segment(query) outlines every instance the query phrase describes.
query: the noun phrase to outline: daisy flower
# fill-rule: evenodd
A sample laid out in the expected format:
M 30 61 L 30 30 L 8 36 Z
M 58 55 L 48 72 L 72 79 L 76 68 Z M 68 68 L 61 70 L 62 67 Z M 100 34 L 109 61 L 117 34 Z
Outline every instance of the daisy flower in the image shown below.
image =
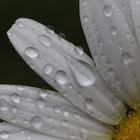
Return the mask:
M 86 38 L 93 57 L 92 59 L 84 53 L 83 49 L 67 41 L 63 38 L 54 33 L 54 31 L 39 23 L 33 20 L 24 18 L 19 18 L 7 33 L 8 37 L 16 50 L 30 67 L 44 79 L 48 83 L 58 91 L 58 93 L 53 91 L 32 87 L 13 85 L 0 85 L 0 118 L 6 121 L 0 124 L 0 139 L 17 140 L 74 140 L 140 140 L 140 109 L 139 105 L 140 101 L 140 76 L 139 72 L 140 68 L 140 57 L 139 52 L 140 48 L 140 0 L 80 0 L 80 13 L 81 21 Z

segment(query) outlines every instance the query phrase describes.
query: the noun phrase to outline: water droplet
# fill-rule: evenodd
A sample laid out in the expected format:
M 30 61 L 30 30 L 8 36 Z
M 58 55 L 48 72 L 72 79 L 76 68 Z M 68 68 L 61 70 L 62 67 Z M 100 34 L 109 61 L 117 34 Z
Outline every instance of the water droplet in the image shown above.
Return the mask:
M 22 90 L 23 92 L 24 88 L 19 86 L 18 88 L 17 86 L 17 90 L 21 92 Z
M 75 47 L 75 52 L 79 55 L 83 55 L 83 48 L 81 47 Z
M 35 116 L 31 118 L 30 122 L 33 127 L 38 129 L 42 127 L 43 123 L 42 118 L 38 116 Z
M 55 79 L 58 84 L 66 84 L 68 79 L 67 80 L 67 76 L 66 72 L 65 72 L 61 70 L 57 71 L 55 75 Z
M 6 100 L 4 99 L 0 99 L 0 110 L 3 111 L 7 111 L 8 109 L 8 104 Z
M 54 111 L 57 113 L 60 113 L 61 111 L 61 109 L 59 105 L 57 105 L 54 107 Z
M 39 109 L 43 109 L 45 106 L 45 101 L 42 99 L 37 99 L 36 102 L 36 104 Z
M 54 33 L 55 28 L 54 27 L 53 25 L 47 25 L 47 29 L 48 27 L 47 31 L 51 32 L 49 33 Z
M 13 114 L 17 113 L 18 109 L 17 107 L 13 107 L 12 106 L 11 111 Z
M 47 76 L 48 75 L 52 72 L 53 68 L 54 67 L 50 64 L 46 64 L 44 68 L 44 72 Z
M 80 61 L 76 62 L 77 63 L 73 62 L 69 63 L 72 71 L 73 71 L 73 73 L 77 82 L 80 86 L 90 86 L 94 84 L 96 80 L 96 78 L 93 72 L 93 71 L 92 67 L 88 64 L 82 61 Z
M 31 47 L 29 47 L 25 49 L 25 55 L 31 58 L 37 58 L 38 56 L 38 52 L 35 48 Z
M 129 64 L 131 61 L 131 57 L 129 53 L 123 53 L 122 56 L 122 60 L 125 65 Z
M 20 96 L 16 93 L 15 93 L 11 95 L 11 100 L 15 103 L 20 103 Z
M 89 18 L 87 15 L 84 15 L 83 17 L 83 21 L 86 22 L 88 22 Z
M 93 108 L 93 103 L 94 103 L 92 99 L 91 98 L 87 98 L 83 101 L 85 102 L 85 106 L 88 110 L 92 110 Z
M 107 17 L 111 17 L 112 15 L 112 10 L 111 6 L 108 5 L 104 6 L 103 12 L 104 10 L 104 15 Z
M 19 20 L 16 24 L 18 28 L 24 29 L 23 28 L 25 27 L 24 23 L 23 23 L 20 21 Z
M 112 76 L 114 73 L 114 69 L 113 68 L 109 68 L 108 71 L 107 71 L 110 76 Z
M 8 131 L 1 131 L 0 134 L 0 138 L 3 139 L 8 139 L 10 135 Z
M 117 36 L 118 31 L 116 27 L 114 26 L 112 26 L 110 30 L 111 30 L 111 34 L 115 36 L 116 34 Z
M 47 47 L 51 47 L 52 46 L 52 42 L 51 38 L 45 35 L 40 35 L 39 38 L 40 41 L 43 45 Z
M 63 33 L 59 33 L 59 39 L 65 38 L 65 34 Z
M 11 36 L 12 34 L 11 30 L 10 32 L 9 30 L 7 33 L 8 36 Z

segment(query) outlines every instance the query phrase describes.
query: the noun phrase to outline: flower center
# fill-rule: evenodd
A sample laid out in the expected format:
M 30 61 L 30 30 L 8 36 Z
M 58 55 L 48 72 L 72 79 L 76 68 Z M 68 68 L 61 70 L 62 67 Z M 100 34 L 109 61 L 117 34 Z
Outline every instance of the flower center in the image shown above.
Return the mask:
M 140 140 L 140 108 L 137 108 L 136 111 L 130 111 L 125 119 L 122 120 L 119 124 L 119 125 L 115 127 L 114 132 L 112 138 L 112 140 Z

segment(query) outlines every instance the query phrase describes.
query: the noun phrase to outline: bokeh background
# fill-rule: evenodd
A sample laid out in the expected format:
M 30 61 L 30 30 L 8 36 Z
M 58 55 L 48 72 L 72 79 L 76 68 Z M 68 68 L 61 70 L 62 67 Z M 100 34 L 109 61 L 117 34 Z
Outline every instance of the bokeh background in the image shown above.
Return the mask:
M 66 39 L 74 43 L 75 45 L 82 46 L 85 52 L 90 55 L 80 22 L 79 11 L 79 0 L 0 0 L 0 84 L 16 84 L 32 86 L 36 86 L 36 87 L 52 89 L 49 85 L 44 82 L 38 75 L 33 72 L 15 51 L 7 37 L 6 32 L 15 21 L 17 18 L 24 17 L 31 18 L 40 22 L 46 25 L 51 25 L 55 28 L 55 32 L 58 33 L 64 33 Z

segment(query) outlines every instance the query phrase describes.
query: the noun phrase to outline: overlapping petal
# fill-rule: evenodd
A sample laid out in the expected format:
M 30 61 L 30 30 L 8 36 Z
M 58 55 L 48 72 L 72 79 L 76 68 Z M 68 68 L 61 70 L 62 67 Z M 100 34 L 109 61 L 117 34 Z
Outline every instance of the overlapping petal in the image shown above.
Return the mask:
M 139 105 L 140 101 L 140 96 L 139 92 L 140 88 L 140 61 L 139 32 L 138 28 L 140 15 L 139 5 L 139 1 L 133 0 L 80 0 L 80 9 L 81 19 L 83 27 L 88 43 L 96 64 L 100 73 L 104 79 L 114 92 L 118 96 L 126 103 L 133 108 L 135 108 Z
M 120 101 L 108 88 L 100 76 L 96 71 L 95 67 L 92 61 L 81 49 L 76 47 L 72 44 L 63 39 L 58 36 L 52 31 L 48 29 L 43 25 L 32 20 L 26 19 L 20 19 L 16 21 L 16 22 L 8 32 L 9 37 L 12 43 L 18 52 L 31 67 L 46 81 L 50 84 L 62 94 L 67 99 L 79 108 L 87 113 L 91 116 L 93 116 L 98 119 L 106 123 L 113 124 L 117 124 L 124 115 L 125 113 L 125 107 Z
M 21 127 L 24 128 L 30 129 L 39 133 L 62 139 L 72 140 L 74 139 L 78 140 L 83 139 L 88 139 L 88 140 L 94 137 L 98 138 L 97 139 L 97 140 L 103 137 L 106 139 L 110 137 L 112 127 L 104 124 L 88 116 L 77 109 L 57 93 L 52 91 L 49 91 L 31 87 L 6 85 L 1 85 L 0 88 L 0 118 L 8 122 Z
M 0 139 L 3 140 L 61 140 L 61 139 L 54 137 L 49 136 L 37 133 L 30 130 L 18 127 L 11 124 L 5 123 L 0 123 Z

